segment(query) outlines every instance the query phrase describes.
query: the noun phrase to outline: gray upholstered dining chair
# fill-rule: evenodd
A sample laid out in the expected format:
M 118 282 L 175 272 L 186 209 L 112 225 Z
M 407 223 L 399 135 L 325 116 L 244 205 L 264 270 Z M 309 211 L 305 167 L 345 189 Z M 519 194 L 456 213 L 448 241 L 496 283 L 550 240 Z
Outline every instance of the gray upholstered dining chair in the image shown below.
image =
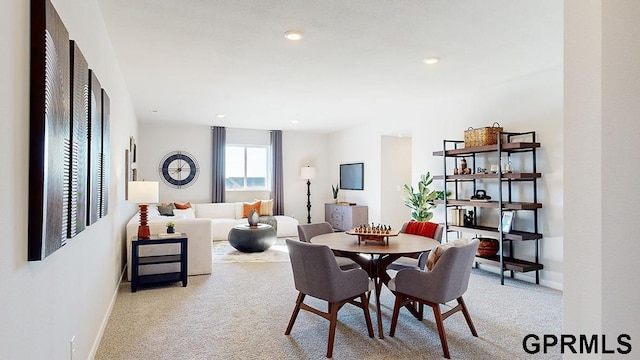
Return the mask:
M 430 271 L 411 270 L 403 270 L 398 272 L 395 278 L 389 282 L 389 289 L 395 292 L 396 298 L 391 322 L 390 337 L 394 336 L 400 308 L 412 302 L 420 304 L 420 314 L 424 304 L 430 306 L 433 310 L 445 358 L 450 358 L 443 322 L 448 317 L 458 311 L 462 312 L 473 336 L 478 336 L 462 296 L 467 290 L 472 266 L 479 243 L 478 239 L 474 239 L 466 244 L 444 248 L 447 244 L 439 245 L 443 250 Z M 440 313 L 440 305 L 453 300 L 457 300 L 458 305 L 444 313 Z
M 298 225 L 297 229 L 298 229 L 299 240 L 305 242 L 310 242 L 311 238 L 318 235 L 324 234 L 333 233 L 333 229 L 330 224 L 326 222 L 321 223 L 303 224 Z M 356 268 L 360 268 L 360 265 L 355 262 L 351 259 L 347 257 L 339 256 L 334 256 L 339 266 L 343 270 L 353 269 Z
M 412 269 L 420 270 L 424 270 L 426 265 L 427 259 L 429 252 L 423 252 L 418 254 L 414 254 L 410 256 L 403 256 L 393 262 L 387 266 L 387 269 L 395 270 Z M 442 238 L 444 227 L 439 223 L 434 233 L 433 239 L 439 242 L 442 242 Z M 402 233 L 404 233 L 408 223 L 404 223 L 400 231 Z
M 373 284 L 364 270 L 360 269 L 341 270 L 335 261 L 333 253 L 327 246 L 286 239 L 295 286 L 299 292 L 293 312 L 284 335 L 290 335 L 292 328 L 301 309 L 314 313 L 330 321 L 327 351 L 326 356 L 330 358 L 332 356 L 338 312 L 344 304 L 350 303 L 363 309 L 369 336 L 373 338 L 373 330 L 368 308 L 369 303 L 366 293 L 373 289 Z M 304 303 L 304 299 L 308 295 L 328 302 L 328 312 L 321 311 Z M 357 297 L 361 301 L 356 301 Z

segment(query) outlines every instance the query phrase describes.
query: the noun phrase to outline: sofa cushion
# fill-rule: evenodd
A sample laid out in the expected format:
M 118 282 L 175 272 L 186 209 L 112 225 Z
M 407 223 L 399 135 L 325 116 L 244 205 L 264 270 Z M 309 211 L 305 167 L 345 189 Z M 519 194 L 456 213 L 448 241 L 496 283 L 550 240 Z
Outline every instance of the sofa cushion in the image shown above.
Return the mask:
M 261 201 L 255 201 L 257 202 L 249 203 L 243 203 L 243 218 L 248 218 L 248 217 L 252 210 L 256 210 L 259 214 L 261 205 Z
M 174 203 L 176 209 L 182 209 L 180 210 L 187 209 L 191 208 L 191 206 L 190 202 L 185 202 L 187 203 L 182 204 L 175 202 Z
M 201 204 L 194 204 L 196 217 L 199 218 L 224 218 L 235 219 L 235 207 L 234 203 L 205 203 Z
M 442 244 L 435 247 L 431 250 L 428 256 L 427 261 L 427 270 L 431 271 L 439 259 L 445 251 L 449 248 L 468 244 L 468 241 L 465 239 L 459 239 L 452 242 Z
M 261 205 L 259 211 L 258 211 L 260 216 L 273 216 L 273 199 L 266 200 L 262 200 L 256 199 L 253 201 L 260 201 Z
M 177 209 L 173 210 L 174 216 L 181 216 L 186 219 L 193 219 L 195 218 L 195 214 L 193 209 L 192 208 L 188 208 L 186 209 Z

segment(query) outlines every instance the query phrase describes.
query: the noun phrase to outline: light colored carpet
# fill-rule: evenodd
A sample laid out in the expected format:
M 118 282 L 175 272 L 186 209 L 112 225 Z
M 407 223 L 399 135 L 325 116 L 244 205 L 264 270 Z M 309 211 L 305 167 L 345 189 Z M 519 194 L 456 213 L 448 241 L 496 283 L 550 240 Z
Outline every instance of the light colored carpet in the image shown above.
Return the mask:
M 247 262 L 288 262 L 289 260 L 287 249 L 284 239 L 280 237 L 272 247 L 262 252 L 248 253 L 241 252 L 232 247 L 227 241 L 213 241 L 213 264 L 224 263 Z
M 209 276 L 191 276 L 187 287 L 183 288 L 179 284 L 147 288 L 131 293 L 129 283 L 123 283 L 95 359 L 325 359 L 329 321 L 302 310 L 290 336 L 284 334 L 297 294 L 294 287 L 290 264 L 283 262 L 236 262 L 232 263 L 214 263 L 213 274 Z M 521 347 L 525 334 L 560 334 L 562 321 L 561 303 L 562 293 L 545 287 L 509 279 L 501 286 L 497 275 L 474 269 L 465 299 L 479 334 L 477 338 L 472 336 L 460 312 L 444 321 L 452 359 L 561 359 L 560 354 L 527 355 Z M 388 337 L 394 297 L 385 287 L 381 298 L 385 339 L 368 338 L 361 309 L 347 304 L 339 311 L 334 351 L 334 359 L 442 359 L 442 352 L 432 313 L 425 311 L 425 319 L 420 323 L 405 310 L 401 310 L 395 338 Z M 326 303 L 311 299 L 309 303 L 326 310 Z M 375 329 L 376 313 L 372 305 L 371 314 Z

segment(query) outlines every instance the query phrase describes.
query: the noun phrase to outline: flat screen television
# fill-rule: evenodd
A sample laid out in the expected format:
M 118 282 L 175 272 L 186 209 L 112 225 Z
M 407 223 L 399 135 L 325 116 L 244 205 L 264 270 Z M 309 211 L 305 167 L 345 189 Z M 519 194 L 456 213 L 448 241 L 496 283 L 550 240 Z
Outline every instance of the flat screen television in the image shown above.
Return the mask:
M 340 164 L 340 189 L 353 190 L 363 190 L 364 184 L 364 163 L 351 163 L 349 164 Z

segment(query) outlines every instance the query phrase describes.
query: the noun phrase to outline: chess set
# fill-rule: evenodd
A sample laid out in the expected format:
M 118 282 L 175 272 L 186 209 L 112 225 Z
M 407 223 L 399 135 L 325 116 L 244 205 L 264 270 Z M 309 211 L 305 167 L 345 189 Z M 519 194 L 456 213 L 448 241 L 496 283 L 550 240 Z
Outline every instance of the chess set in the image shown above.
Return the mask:
M 365 243 L 365 244 L 388 245 L 389 237 L 392 236 L 396 236 L 399 234 L 399 230 L 392 229 L 390 225 L 385 225 L 370 223 L 372 224 L 367 224 L 358 226 L 353 229 L 345 232 L 348 234 L 353 235 L 358 235 L 358 244 Z

